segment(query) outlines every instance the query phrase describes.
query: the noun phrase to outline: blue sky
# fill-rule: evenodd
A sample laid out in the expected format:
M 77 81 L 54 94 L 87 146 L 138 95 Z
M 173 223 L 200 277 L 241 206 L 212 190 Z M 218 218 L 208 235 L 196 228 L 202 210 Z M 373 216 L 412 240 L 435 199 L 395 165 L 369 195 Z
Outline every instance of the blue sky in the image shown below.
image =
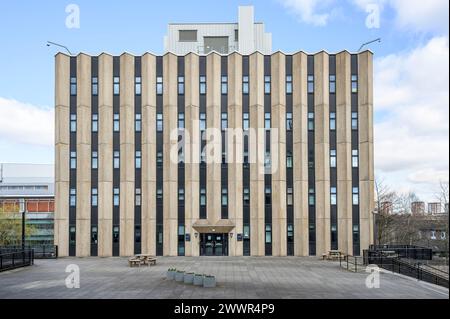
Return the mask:
M 439 180 L 448 179 L 448 144 L 448 112 L 448 0 L 321 0 L 206 1 L 202 0 L 178 1 L 171 0 L 161 1 L 26 1 L 0 1 L 0 162 L 25 162 L 52 163 L 54 155 L 52 145 L 54 85 L 54 55 L 58 49 L 45 46 L 47 40 L 65 44 L 73 53 L 84 52 L 95 54 L 105 51 L 116 55 L 124 51 L 139 54 L 148 51 L 159 54 L 163 52 L 163 39 L 169 22 L 233 22 L 237 20 L 237 6 L 251 4 L 255 6 L 255 19 L 266 23 L 266 31 L 273 34 L 273 50 L 314 52 L 324 49 L 334 53 L 344 49 L 356 51 L 362 43 L 378 37 L 382 37 L 382 43 L 370 46 L 375 54 L 376 162 L 377 174 L 402 191 L 414 190 L 426 197 Z M 66 29 L 66 6 L 73 3 L 80 7 L 80 29 Z M 366 28 L 367 4 L 376 3 L 380 11 L 380 28 Z M 424 64 L 432 77 L 439 78 L 429 92 L 415 96 L 424 82 L 428 82 L 426 69 L 419 69 Z M 431 148 L 432 156 L 423 156 L 423 148 Z M 423 109 L 430 109 L 431 115 L 423 115 Z M 420 70 L 410 71 L 411 64 Z M 434 95 L 433 90 L 440 90 Z

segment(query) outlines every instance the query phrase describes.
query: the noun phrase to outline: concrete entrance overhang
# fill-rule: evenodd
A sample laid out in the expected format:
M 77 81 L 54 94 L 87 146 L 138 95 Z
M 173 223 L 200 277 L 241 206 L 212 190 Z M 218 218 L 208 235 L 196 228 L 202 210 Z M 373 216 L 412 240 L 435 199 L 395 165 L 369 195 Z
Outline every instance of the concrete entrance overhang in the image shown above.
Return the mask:
M 228 220 L 220 220 L 216 222 L 215 223 L 208 220 L 198 220 L 191 226 L 199 233 L 229 233 L 235 228 L 235 224 L 232 221 Z

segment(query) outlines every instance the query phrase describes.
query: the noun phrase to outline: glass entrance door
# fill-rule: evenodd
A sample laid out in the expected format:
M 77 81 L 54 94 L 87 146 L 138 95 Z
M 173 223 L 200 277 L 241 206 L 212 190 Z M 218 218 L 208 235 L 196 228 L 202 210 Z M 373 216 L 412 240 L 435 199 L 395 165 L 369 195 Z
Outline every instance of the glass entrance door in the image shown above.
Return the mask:
M 205 234 L 200 234 L 201 238 L 200 247 L 200 256 L 228 256 L 228 234 L 214 234 L 209 233 Z

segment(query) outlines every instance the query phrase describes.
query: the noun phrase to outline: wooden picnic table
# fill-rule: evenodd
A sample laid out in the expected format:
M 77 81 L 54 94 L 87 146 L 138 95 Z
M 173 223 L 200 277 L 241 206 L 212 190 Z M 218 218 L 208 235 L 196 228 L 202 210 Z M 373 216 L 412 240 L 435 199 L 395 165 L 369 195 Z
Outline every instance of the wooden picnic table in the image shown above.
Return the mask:
M 133 257 L 129 259 L 129 265 L 130 267 L 138 265 L 138 266 L 145 265 L 149 266 L 152 265 L 156 265 L 156 257 L 152 255 L 148 254 L 138 254 Z

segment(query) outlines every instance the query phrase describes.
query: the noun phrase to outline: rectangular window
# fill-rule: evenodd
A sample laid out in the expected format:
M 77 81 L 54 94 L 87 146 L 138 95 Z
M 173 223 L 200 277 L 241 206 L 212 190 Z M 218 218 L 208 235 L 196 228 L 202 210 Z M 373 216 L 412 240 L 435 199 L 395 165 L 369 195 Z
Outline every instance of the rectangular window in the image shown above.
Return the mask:
M 310 188 L 309 191 L 309 197 L 308 201 L 310 206 L 314 206 L 315 204 L 315 190 L 312 188 Z
M 236 29 L 235 28 L 234 33 L 235 42 L 238 42 L 239 40 L 239 31 L 240 30 Z
M 243 191 L 243 195 L 244 205 L 248 206 L 249 204 L 250 206 L 250 192 L 249 188 L 244 188 Z
M 249 76 L 243 76 L 243 94 L 249 94 Z
M 206 129 L 206 113 L 201 113 L 199 114 L 200 122 L 200 131 L 205 131 Z
M 113 204 L 116 208 L 117 207 L 120 205 L 120 189 L 118 188 L 114 188 L 113 193 Z
M 331 112 L 330 115 L 330 130 L 332 131 L 336 130 L 336 114 L 335 112 Z
M 185 93 L 185 87 L 184 78 L 183 76 L 179 76 L 178 79 L 178 94 L 180 95 L 184 95 Z
M 142 88 L 142 84 L 141 81 L 142 83 L 141 77 L 135 77 L 135 95 L 141 95 Z
M 201 95 L 205 95 L 206 93 L 206 76 L 200 76 L 200 84 L 199 88 L 200 92 Z
M 332 205 L 336 205 L 337 203 L 337 191 L 336 187 L 331 187 L 330 194 L 331 192 L 330 199 L 330 204 Z
M 285 154 L 287 154 L 286 167 L 288 168 L 292 168 L 293 166 L 293 157 L 292 152 L 289 151 Z
M 225 95 L 228 94 L 228 77 L 226 76 L 222 76 L 221 79 L 221 94 Z
M 157 116 L 157 121 L 156 125 L 157 129 L 157 132 L 162 132 L 163 130 L 163 115 L 162 113 L 158 113 Z
M 309 75 L 307 78 L 307 85 L 308 93 L 314 93 L 314 77 L 313 75 Z
M 96 77 L 92 77 L 92 94 L 93 96 L 97 96 L 98 94 L 98 78 Z
M 330 75 L 329 78 L 329 88 L 331 94 L 336 93 L 336 76 L 334 75 Z
M 265 189 L 265 205 L 271 205 L 271 188 L 270 186 L 266 186 Z
M 140 188 L 136 188 L 135 191 L 135 206 L 141 206 L 141 190 Z
M 196 42 L 197 40 L 197 30 L 179 30 L 179 41 L 182 42 Z
M 113 126 L 113 128 L 114 132 L 119 132 L 120 130 L 120 114 L 116 113 L 113 116 L 114 121 Z
M 292 131 L 293 127 L 293 122 L 292 113 L 288 112 L 287 114 L 286 112 L 286 130 L 288 131 Z
M 71 77 L 70 80 L 70 95 L 75 96 L 77 95 L 77 78 L 75 77 Z
M 265 76 L 264 79 L 264 90 L 265 94 L 270 94 L 271 92 L 271 76 Z
M 357 168 L 359 165 L 359 159 L 358 150 L 352 150 L 352 166 L 353 168 Z
M 351 116 L 352 118 L 351 122 L 352 130 L 357 130 L 358 128 L 358 113 L 356 112 L 352 112 Z
M 358 76 L 356 75 L 352 75 L 351 78 L 351 87 L 352 93 L 357 93 L 358 91 Z
M 270 130 L 271 126 L 271 113 L 265 113 L 265 128 L 266 130 Z
M 287 75 L 286 78 L 286 94 L 292 94 L 292 88 L 293 90 L 292 81 L 292 75 Z
M 160 167 L 163 165 L 163 153 L 161 152 L 157 152 L 157 166 Z
M 120 93 L 120 78 L 118 77 L 114 77 L 113 80 L 113 94 L 115 95 L 119 95 Z
M 271 225 L 266 225 L 265 228 L 265 242 L 266 244 L 270 244 L 272 242 Z
M 178 201 L 183 202 L 184 202 L 185 198 L 185 193 L 183 188 L 179 188 L 178 191 Z
M 200 206 L 205 207 L 206 205 L 206 190 L 205 188 L 201 188 L 200 193 Z
M 163 77 L 158 76 L 156 80 L 156 91 L 157 95 L 162 95 L 163 93 Z
M 137 169 L 141 169 L 142 155 L 141 151 L 136 151 L 135 154 L 135 168 Z
M 243 130 L 246 131 L 249 129 L 249 113 L 245 112 L 244 114 L 243 112 Z
M 287 204 L 288 206 L 292 206 L 293 204 L 293 189 L 290 187 L 288 187 L 287 190 Z
M 185 118 L 184 113 L 179 113 L 178 116 L 178 129 L 184 129 L 185 127 Z
M 77 160 L 76 156 L 77 158 L 76 152 L 70 152 L 70 169 L 76 169 L 77 167 Z
M 97 188 L 92 188 L 91 193 L 91 205 L 94 207 L 98 206 L 98 192 Z
M 94 114 L 96 113 L 92 114 L 92 128 L 91 128 L 94 133 L 98 132 L 98 114 Z
M 135 114 L 135 131 L 137 132 L 141 132 L 142 128 L 142 115 L 138 113 L 139 114 Z
M 249 162 L 249 156 L 248 151 L 244 151 L 243 154 L 243 160 L 244 168 L 248 168 L 249 164 L 248 166 Z
M 222 113 L 221 116 L 221 130 L 224 131 L 228 128 L 228 117 L 227 113 Z
M 70 191 L 70 205 L 71 207 L 75 207 L 76 205 L 76 190 L 75 188 L 71 188 Z
M 271 167 L 271 154 L 270 152 L 266 152 L 265 155 L 264 166 L 266 169 L 270 169 Z
M 70 132 L 76 132 L 77 126 L 77 115 L 75 114 L 70 114 Z
M 352 195 L 353 193 L 352 199 L 353 205 L 359 205 L 359 188 L 357 187 L 353 187 Z
M 336 150 L 330 150 L 330 167 L 332 168 L 336 168 L 337 161 L 336 154 Z
M 314 113 L 310 112 L 308 114 L 308 129 L 309 131 L 313 131 L 314 129 Z
M 115 169 L 119 169 L 120 167 L 120 152 L 118 151 L 114 151 L 113 164 L 113 168 Z
M 228 204 L 228 192 L 227 188 L 223 188 L 222 191 L 222 195 L 221 202 L 222 206 L 227 206 Z
M 162 200 L 163 198 L 163 189 L 159 188 L 157 189 L 157 193 L 156 195 L 157 199 Z
M 92 153 L 92 169 L 98 169 L 98 152 L 94 151 Z

